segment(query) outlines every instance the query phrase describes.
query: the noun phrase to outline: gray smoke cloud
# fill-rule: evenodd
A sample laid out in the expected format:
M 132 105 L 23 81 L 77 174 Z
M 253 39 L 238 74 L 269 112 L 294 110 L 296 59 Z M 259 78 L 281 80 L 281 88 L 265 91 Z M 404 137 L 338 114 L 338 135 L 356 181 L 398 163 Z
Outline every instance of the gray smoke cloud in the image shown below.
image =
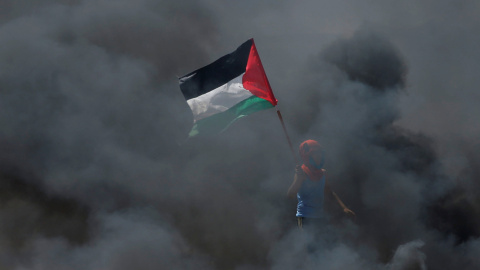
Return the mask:
M 254 1 L 224 3 L 220 1 L 94 1 L 86 0 L 0 1 L 0 269 L 418 269 L 478 269 L 480 202 L 478 194 L 478 114 L 478 57 L 479 3 L 464 0 L 458 6 L 448 1 L 358 2 L 306 1 L 301 4 Z M 355 222 L 344 218 L 332 206 L 332 223 L 325 227 L 321 237 L 295 229 L 295 203 L 284 196 L 293 176 L 294 162 L 274 110 L 261 111 L 236 123 L 221 135 L 186 140 L 193 119 L 175 78 L 211 62 L 253 36 L 295 147 L 304 139 L 316 139 L 327 149 L 326 165 L 333 188 L 357 215 Z

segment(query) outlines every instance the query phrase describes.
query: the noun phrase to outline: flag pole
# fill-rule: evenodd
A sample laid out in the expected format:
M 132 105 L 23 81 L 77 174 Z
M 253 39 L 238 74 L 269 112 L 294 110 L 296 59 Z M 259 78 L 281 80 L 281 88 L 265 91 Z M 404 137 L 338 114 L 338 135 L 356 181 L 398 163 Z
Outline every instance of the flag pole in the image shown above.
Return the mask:
M 294 150 L 292 143 L 288 134 L 284 123 L 283 118 L 279 109 L 276 106 L 277 112 L 277 114 L 280 121 L 285 135 L 289 145 L 291 151 L 295 161 L 296 166 L 297 165 L 299 165 L 299 162 Z

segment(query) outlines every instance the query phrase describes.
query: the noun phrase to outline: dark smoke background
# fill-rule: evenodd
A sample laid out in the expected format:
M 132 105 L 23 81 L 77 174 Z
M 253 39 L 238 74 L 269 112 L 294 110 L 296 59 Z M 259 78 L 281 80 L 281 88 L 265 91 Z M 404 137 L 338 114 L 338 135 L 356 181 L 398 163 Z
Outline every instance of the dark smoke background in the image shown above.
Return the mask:
M 478 90 L 480 8 L 477 1 L 305 1 L 301 3 L 270 1 L 162 1 L 0 0 L 0 269 L 406 269 L 479 269 L 480 242 L 479 155 Z M 295 145 L 308 138 L 318 139 L 326 148 L 328 175 L 334 189 L 357 214 L 355 223 L 336 214 L 328 230 L 338 237 L 333 241 L 315 240 L 309 233 L 299 234 L 295 227 L 295 202 L 284 198 L 292 179 L 294 163 L 274 110 L 260 112 L 238 122 L 224 133 L 210 137 L 185 140 L 193 119 L 175 79 L 228 53 L 253 36 Z

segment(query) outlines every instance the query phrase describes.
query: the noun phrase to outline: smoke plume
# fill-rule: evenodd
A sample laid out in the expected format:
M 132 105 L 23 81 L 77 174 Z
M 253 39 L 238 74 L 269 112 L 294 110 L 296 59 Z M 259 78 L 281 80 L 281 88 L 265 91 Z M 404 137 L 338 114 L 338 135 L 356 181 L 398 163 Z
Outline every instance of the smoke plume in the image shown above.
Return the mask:
M 298 4 L 257 1 L 234 3 L 213 0 L 176 2 L 172 1 L 0 0 L 0 241 L 0 269 L 367 269 L 479 269 L 480 227 L 478 118 L 478 77 L 472 76 L 478 68 L 478 14 L 480 7 L 474 0 L 453 6 L 449 1 L 407 1 L 388 5 L 381 1 L 360 2 L 308 1 Z M 325 148 L 329 183 L 356 215 L 355 221 L 344 217 L 338 207 L 330 205 L 331 222 L 318 235 L 296 229 L 295 203 L 284 196 L 293 179 L 295 164 L 274 110 L 262 111 L 235 123 L 226 131 L 215 136 L 186 139 L 194 119 L 178 87 L 177 78 L 230 52 L 251 36 L 255 41 L 295 147 L 305 139 L 317 139 Z

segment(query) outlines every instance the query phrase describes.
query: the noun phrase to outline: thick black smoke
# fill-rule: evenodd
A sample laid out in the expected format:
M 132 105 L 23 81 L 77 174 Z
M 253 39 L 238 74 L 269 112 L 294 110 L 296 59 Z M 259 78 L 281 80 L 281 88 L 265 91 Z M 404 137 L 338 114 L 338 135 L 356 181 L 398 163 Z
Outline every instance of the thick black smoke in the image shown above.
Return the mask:
M 405 100 L 420 93 L 431 97 L 422 74 L 431 79 L 438 67 L 430 72 L 421 70 L 436 55 L 431 51 L 425 56 L 416 51 L 410 37 L 427 43 L 436 38 L 420 39 L 422 31 L 415 31 L 410 23 L 435 28 L 432 33 L 441 36 L 434 26 L 444 25 L 434 20 L 449 6 L 443 2 L 433 11 L 420 2 L 414 15 L 401 4 L 396 8 L 375 4 L 386 16 L 355 3 L 348 7 L 335 2 L 307 3 L 299 5 L 260 3 L 225 4 L 220 1 L 89 1 L 0 1 L 0 269 L 430 269 L 478 269 L 480 203 L 478 199 L 478 150 L 465 135 L 454 139 L 434 135 L 436 128 L 418 128 L 418 120 L 409 115 Z M 251 37 L 255 38 L 258 49 L 295 145 L 308 138 L 318 139 L 326 147 L 329 178 L 334 189 L 357 214 L 355 223 L 333 212 L 332 224 L 324 230 L 336 236 L 334 241 L 316 238 L 295 228 L 295 202 L 284 197 L 292 178 L 294 163 L 274 111 L 264 111 L 239 121 L 225 132 L 216 136 L 185 140 L 192 123 L 191 113 L 179 90 L 176 78 L 231 51 L 240 43 Z M 463 7 L 449 15 L 471 23 L 471 11 L 479 6 L 467 1 Z M 446 163 L 452 155 L 464 157 L 452 167 Z M 453 142 L 460 148 L 439 147 L 438 142 Z M 433 119 L 435 113 L 427 107 L 425 117 Z M 438 88 L 437 95 L 446 96 L 444 88 Z M 451 73 L 451 80 L 459 79 L 459 73 Z M 430 19 L 425 25 L 419 13 Z M 397 14 L 410 14 L 408 21 Z M 368 16 L 374 23 L 361 23 Z

